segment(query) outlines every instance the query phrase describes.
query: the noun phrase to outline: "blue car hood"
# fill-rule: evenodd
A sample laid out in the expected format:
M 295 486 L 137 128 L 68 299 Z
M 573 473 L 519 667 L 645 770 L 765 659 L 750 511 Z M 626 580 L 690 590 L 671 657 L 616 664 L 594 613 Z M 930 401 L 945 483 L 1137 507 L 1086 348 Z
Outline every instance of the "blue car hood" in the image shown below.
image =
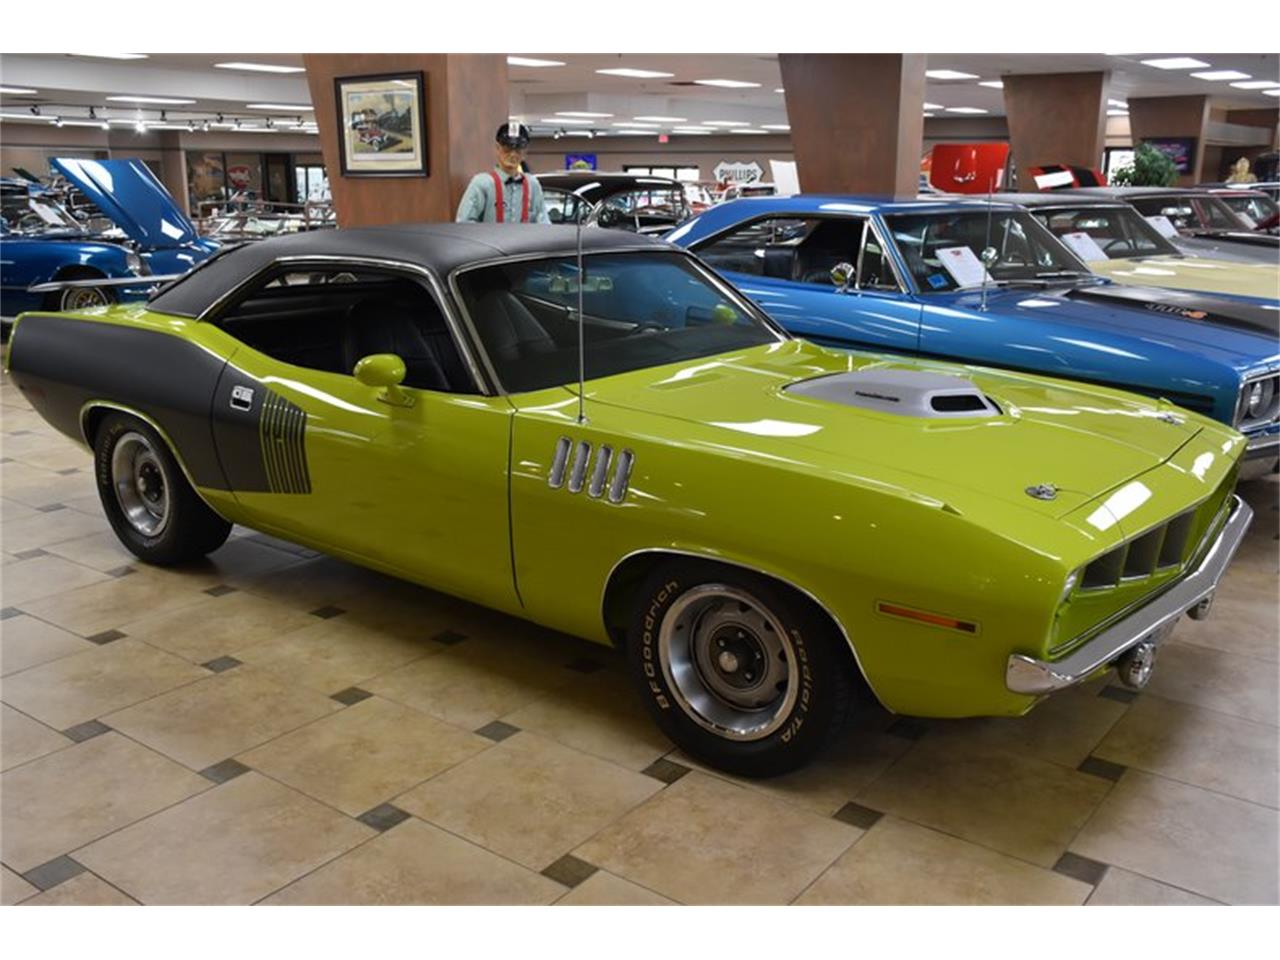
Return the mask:
M 171 195 L 141 160 L 97 160 L 60 158 L 51 160 L 51 165 L 74 184 L 135 242 L 147 249 L 173 248 L 196 242 L 199 236 L 193 224 L 178 208 Z
M 1161 345 L 1223 363 L 1241 372 L 1275 364 L 1280 357 L 1280 309 L 1275 305 L 1160 288 L 1099 284 L 1068 289 L 1005 288 L 988 291 L 988 310 L 1036 324 L 1055 321 L 1075 330 L 1098 334 L 1087 338 L 1102 352 L 1124 350 L 1126 339 L 1141 345 L 1145 354 L 1152 345 Z M 952 300 L 952 306 L 968 310 L 978 310 L 980 293 L 968 292 Z

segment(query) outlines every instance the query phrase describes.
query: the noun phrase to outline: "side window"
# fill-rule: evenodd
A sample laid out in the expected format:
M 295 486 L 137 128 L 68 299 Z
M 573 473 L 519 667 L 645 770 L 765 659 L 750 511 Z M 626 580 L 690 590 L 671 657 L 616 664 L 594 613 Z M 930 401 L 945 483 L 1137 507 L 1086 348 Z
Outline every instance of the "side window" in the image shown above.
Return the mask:
M 283 267 L 265 274 L 212 321 L 216 326 L 248 346 L 281 362 L 317 371 L 351 376 L 356 363 L 365 356 L 378 353 L 396 353 L 406 364 L 405 386 L 454 393 L 475 393 L 475 387 L 436 299 L 422 283 L 409 276 L 352 265 L 307 268 Z
M 888 256 L 875 234 L 869 230 L 864 247 L 860 267 L 860 287 L 865 289 L 898 291 L 899 287 Z
M 700 257 L 714 269 L 782 279 L 793 279 L 797 248 L 805 238 L 815 221 L 796 218 L 770 218 L 745 224 L 695 249 Z

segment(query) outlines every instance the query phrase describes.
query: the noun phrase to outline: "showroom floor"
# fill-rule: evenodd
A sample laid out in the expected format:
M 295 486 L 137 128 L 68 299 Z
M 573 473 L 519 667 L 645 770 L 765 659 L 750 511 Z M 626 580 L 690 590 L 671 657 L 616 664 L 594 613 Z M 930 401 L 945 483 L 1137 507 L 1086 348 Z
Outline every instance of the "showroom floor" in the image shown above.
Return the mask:
M 868 707 L 838 747 L 801 772 L 770 782 L 740 781 L 700 768 L 656 733 L 611 653 L 238 528 L 232 541 L 203 565 L 181 570 L 146 568 L 120 547 L 100 514 L 88 453 L 55 433 L 4 382 L 2 435 L 3 657 L 0 799 L 4 904 L 406 903 L 410 904 L 925 903 L 1147 904 L 1277 903 L 1277 888 L 1277 489 L 1274 477 L 1241 487 L 1258 516 L 1208 622 L 1181 621 L 1147 691 L 1138 696 L 1102 682 L 1057 697 L 1022 719 L 942 722 L 895 718 Z

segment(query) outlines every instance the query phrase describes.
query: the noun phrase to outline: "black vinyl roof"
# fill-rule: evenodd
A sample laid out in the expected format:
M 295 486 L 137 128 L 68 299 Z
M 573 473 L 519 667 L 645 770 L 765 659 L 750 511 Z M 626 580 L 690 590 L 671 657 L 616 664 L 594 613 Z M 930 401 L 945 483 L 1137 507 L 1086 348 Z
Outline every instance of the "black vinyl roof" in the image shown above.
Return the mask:
M 576 226 L 529 224 L 426 223 L 350 229 L 325 229 L 239 245 L 219 253 L 152 297 L 150 308 L 176 316 L 197 317 L 233 288 L 282 257 L 374 258 L 424 267 L 443 279 L 456 268 L 485 261 L 542 254 L 552 256 L 572 255 L 576 250 Z M 583 251 L 626 248 L 665 250 L 676 249 L 656 239 L 624 231 L 589 228 L 581 230 Z
M 683 190 L 682 184 L 677 180 L 645 174 L 625 173 L 598 173 L 594 171 L 571 171 L 557 174 L 538 174 L 537 179 L 546 188 L 570 192 L 594 204 L 605 198 L 622 193 L 648 189 L 668 189 Z

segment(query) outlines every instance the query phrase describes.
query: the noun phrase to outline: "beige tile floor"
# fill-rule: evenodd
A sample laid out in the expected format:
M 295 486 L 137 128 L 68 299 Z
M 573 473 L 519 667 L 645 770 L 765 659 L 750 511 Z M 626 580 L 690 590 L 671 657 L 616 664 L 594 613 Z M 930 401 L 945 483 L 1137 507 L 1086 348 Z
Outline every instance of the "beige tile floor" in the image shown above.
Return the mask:
M 988 904 L 1277 904 L 1278 757 L 1277 485 L 1273 477 L 1241 487 L 1258 517 L 1206 623 L 1180 622 L 1148 690 L 1134 697 L 1100 682 L 1056 697 L 1023 719 L 900 721 L 869 705 L 829 751 L 804 770 L 763 783 L 722 776 L 675 750 L 648 721 L 613 653 L 241 529 L 209 560 L 178 571 L 144 567 L 119 546 L 99 511 L 88 454 L 45 426 L 8 383 L 0 383 L 0 675 L 0 902 L 7 904 Z

